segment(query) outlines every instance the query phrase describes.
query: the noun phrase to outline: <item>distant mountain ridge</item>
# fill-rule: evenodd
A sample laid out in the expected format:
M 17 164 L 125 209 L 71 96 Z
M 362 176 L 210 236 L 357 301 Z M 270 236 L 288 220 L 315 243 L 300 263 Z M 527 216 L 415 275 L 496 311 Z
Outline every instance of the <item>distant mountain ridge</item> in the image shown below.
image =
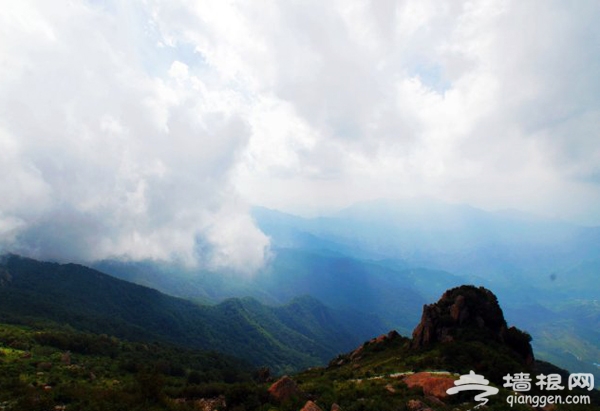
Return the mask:
M 503 305 L 508 320 L 532 334 L 534 347 L 541 357 L 575 372 L 594 372 L 600 381 L 600 370 L 597 365 L 600 352 L 598 322 L 600 307 L 597 303 L 600 292 L 600 228 L 584 227 L 512 211 L 490 212 L 463 205 L 447 204 L 431 200 L 412 200 L 402 202 L 379 201 L 360 204 L 330 215 L 316 218 L 304 218 L 264 208 L 253 208 L 253 215 L 257 224 L 271 239 L 271 257 L 263 269 L 251 276 L 239 276 L 232 273 L 192 269 L 165 262 L 144 261 L 140 262 L 106 261 L 94 263 L 93 267 L 120 278 L 157 289 L 168 294 L 207 304 L 216 304 L 228 298 L 251 296 L 266 305 L 282 305 L 299 296 L 309 295 L 338 310 L 343 310 L 350 315 L 371 316 L 379 326 L 375 334 L 394 328 L 407 336 L 419 320 L 418 313 L 423 305 L 447 289 L 462 284 L 477 284 L 493 289 Z
M 600 292 L 600 227 L 585 227 L 565 222 L 514 212 L 489 212 L 464 205 L 449 204 L 429 199 L 400 201 L 374 201 L 355 205 L 333 214 L 316 218 L 300 218 L 264 208 L 254 209 L 254 215 L 258 225 L 276 243 L 295 250 L 313 250 L 320 247 L 364 261 L 368 260 L 397 269 L 423 269 L 445 272 L 468 283 L 480 284 L 494 290 L 504 305 L 507 318 L 532 333 L 534 346 L 545 359 L 575 372 L 593 372 L 600 379 L 600 368 L 595 364 L 600 353 L 600 336 L 595 320 L 600 314 L 598 299 Z M 411 286 L 424 296 L 428 289 L 412 281 Z M 444 290 L 432 282 L 428 287 L 436 293 Z M 427 284 L 430 276 L 423 272 L 422 284 Z
M 276 307 L 266 306 L 251 298 L 229 299 L 215 306 L 204 306 L 160 293 L 156 290 L 126 282 L 81 265 L 49 263 L 7 254 L 0 263 L 0 318 L 6 321 L 34 320 L 67 323 L 76 329 L 113 335 L 131 340 L 164 341 L 198 349 L 219 351 L 246 359 L 256 365 L 268 365 L 280 373 L 322 363 L 332 356 L 363 340 L 382 327 L 375 318 L 330 309 L 314 298 L 307 297 L 297 298 L 287 305 Z
M 272 238 L 272 243 L 289 248 L 309 248 L 320 247 L 365 259 L 394 259 L 403 261 L 406 265 L 444 270 L 462 275 L 478 277 L 505 283 L 524 276 L 531 281 L 546 281 L 545 288 L 560 284 L 570 288 L 570 283 L 560 275 L 581 265 L 600 261 L 600 227 L 582 227 L 564 222 L 499 212 L 488 212 L 466 205 L 447 204 L 439 201 L 422 200 L 376 201 L 358 204 L 326 217 L 301 218 L 273 210 L 257 207 L 252 211 L 259 227 Z M 587 280 L 596 292 L 600 289 L 600 284 Z M 555 272 L 555 282 L 548 282 L 550 272 Z M 589 297 L 585 288 L 576 290 Z

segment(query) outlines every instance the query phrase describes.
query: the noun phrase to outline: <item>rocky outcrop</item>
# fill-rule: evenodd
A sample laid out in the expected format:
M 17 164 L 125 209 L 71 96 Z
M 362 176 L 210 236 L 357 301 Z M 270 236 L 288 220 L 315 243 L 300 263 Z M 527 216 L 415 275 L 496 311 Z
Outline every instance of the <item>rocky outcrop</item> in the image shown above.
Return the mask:
M 321 411 L 323 410 L 312 401 L 308 400 L 310 401 L 307 401 L 303 408 L 302 407 L 301 411 Z
M 437 303 L 424 306 L 421 321 L 413 332 L 412 347 L 417 348 L 425 347 L 437 342 L 449 342 L 454 340 L 456 336 L 456 330 L 460 328 L 471 327 L 488 330 L 499 339 L 507 327 L 500 307 L 494 294 L 482 287 L 478 288 L 470 286 L 462 286 L 445 292 Z
M 330 362 L 329 367 L 345 365 L 346 363 L 357 362 L 361 360 L 367 350 L 381 348 L 391 343 L 401 340 L 407 340 L 406 338 L 401 336 L 397 331 L 393 330 L 386 334 L 383 334 L 364 343 L 356 349 L 348 354 L 340 356 Z
M 350 360 L 355 360 L 360 358 L 363 352 L 367 346 L 382 345 L 389 342 L 401 337 L 397 331 L 393 330 L 386 334 L 383 334 L 368 341 L 363 344 L 355 350 L 350 354 Z
M 513 327 L 508 328 L 501 309 L 495 295 L 490 291 L 482 287 L 462 286 L 446 291 L 437 303 L 424 306 L 421 321 L 413 332 L 411 346 L 417 349 L 427 347 L 437 343 L 444 343 L 451 342 L 457 339 L 468 340 L 475 337 L 481 340 L 492 340 L 504 343 L 520 355 L 524 363 L 529 364 L 533 363 L 533 352 L 531 348 L 529 335 Z
M 269 394 L 275 401 L 280 403 L 285 402 L 291 399 L 298 398 L 304 398 L 306 394 L 304 394 L 293 380 L 287 376 L 284 376 L 270 386 L 268 390 Z

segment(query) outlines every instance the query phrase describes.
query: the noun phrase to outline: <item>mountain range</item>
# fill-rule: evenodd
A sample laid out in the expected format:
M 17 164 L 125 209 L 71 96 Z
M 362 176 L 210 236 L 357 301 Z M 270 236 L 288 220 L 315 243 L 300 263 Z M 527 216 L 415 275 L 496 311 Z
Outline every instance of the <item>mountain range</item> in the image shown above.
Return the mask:
M 308 342 L 309 335 L 316 342 L 343 337 L 335 320 L 311 298 L 281 307 L 250 308 L 260 304 L 252 299 L 231 299 L 211 307 L 221 315 L 197 314 L 208 307 L 167 296 L 154 290 L 122 281 L 82 266 L 46 263 L 10 255 L 3 258 L 0 273 L 0 406 L 7 411 L 30 410 L 227 411 L 292 410 L 315 411 L 391 411 L 401 409 L 416 411 L 466 411 L 482 405 L 484 400 L 472 393 L 456 389 L 462 381 L 478 377 L 489 390 L 485 408 L 493 411 L 506 409 L 508 405 L 518 411 L 531 410 L 524 397 L 546 398 L 552 393 L 553 411 L 572 410 L 565 400 L 576 396 L 583 401 L 575 408 L 582 411 L 599 410 L 600 391 L 584 386 L 549 392 L 533 383 L 525 395 L 507 382 L 507 376 L 528 375 L 558 378 L 566 385 L 570 373 L 551 364 L 535 359 L 530 335 L 507 323 L 496 296 L 489 289 L 466 285 L 449 289 L 436 302 L 424 305 L 420 320 L 408 338 L 393 331 L 373 337 L 345 352 L 340 352 L 320 366 L 312 366 L 291 375 L 275 378 L 266 367 L 252 371 L 247 362 L 226 355 L 189 348 L 189 342 L 214 344 L 212 337 L 227 329 L 229 338 L 245 337 L 238 355 L 248 357 L 250 351 L 265 357 L 262 344 L 270 344 L 258 334 L 266 331 L 275 315 L 282 324 L 294 324 L 298 334 L 291 340 L 285 336 L 286 328 L 274 330 L 282 336 L 270 348 L 273 354 L 289 355 L 282 344 L 297 342 L 299 351 L 311 355 L 309 350 L 325 348 Z M 223 351 L 241 347 L 223 340 L 216 349 Z M 182 334 L 178 326 L 197 326 Z M 125 339 L 103 333 L 122 333 Z M 242 311 L 248 321 L 239 321 Z M 7 325 L 6 321 L 21 322 L 17 325 Z M 298 359 L 288 355 L 286 362 Z
M 336 309 L 357 311 L 380 318 L 381 332 L 393 328 L 406 335 L 415 327 L 421 306 L 449 288 L 463 284 L 482 285 L 494 290 L 504 307 L 508 319 L 532 334 L 534 347 L 541 357 L 571 370 L 596 372 L 600 380 L 597 364 L 600 358 L 599 307 L 600 228 L 581 226 L 513 211 L 490 212 L 463 205 L 449 204 L 427 199 L 399 201 L 378 201 L 359 204 L 327 216 L 305 218 L 263 208 L 254 208 L 253 215 L 258 226 L 270 238 L 272 257 L 264 268 L 252 276 L 243 277 L 229 272 L 217 272 L 149 261 L 143 262 L 103 261 L 94 264 L 95 268 L 126 280 L 156 288 L 169 294 L 213 305 L 228 298 L 250 296 L 265 304 L 283 304 L 300 295 L 309 295 Z
M 112 335 L 134 341 L 161 341 L 197 349 L 217 351 L 245 359 L 257 366 L 269 366 L 276 372 L 288 372 L 322 363 L 377 333 L 383 326 L 377 318 L 354 311 L 333 310 L 310 296 L 298 297 L 281 306 L 267 306 L 251 298 L 231 298 L 214 305 L 202 305 L 167 295 L 155 290 L 118 279 L 81 265 L 42 262 L 13 255 L 5 255 L 0 262 L 0 319 L 10 322 L 36 324 L 51 322 L 68 325 L 77 330 Z
M 0 258 L 0 384 L 5 388 L 0 394 L 0 405 L 5 409 L 178 410 L 336 410 L 467 410 L 476 405 L 468 395 L 449 396 L 449 391 L 459 374 L 478 373 L 486 376 L 500 393 L 488 407 L 491 411 L 505 409 L 511 388 L 502 388 L 506 374 L 526 373 L 559 375 L 566 381 L 568 372 L 545 362 L 535 361 L 530 335 L 515 327 L 509 327 L 495 295 L 484 287 L 464 286 L 447 289 L 436 303 L 423 305 L 422 314 L 409 339 L 394 331 L 375 337 L 375 331 L 386 326 L 373 314 L 330 308 L 311 296 L 298 297 L 283 305 L 268 306 L 251 297 L 229 298 L 211 306 L 175 297 L 116 278 L 81 265 L 44 262 L 9 254 Z M 362 269 L 340 255 L 330 255 L 313 267 L 344 273 L 351 283 L 370 278 L 380 285 L 397 271 L 365 261 Z M 582 395 L 593 401 L 577 409 L 596 410 L 600 396 L 596 390 L 569 390 L 566 394 Z M 410 279 L 410 270 L 399 270 L 416 293 L 421 283 Z M 278 374 L 303 370 L 274 382 L 267 365 Z M 325 276 L 315 285 L 325 287 L 334 280 Z M 365 271 L 356 276 L 349 275 L 356 267 Z M 441 272 L 441 279 L 455 278 Z M 251 378 L 248 363 L 255 369 Z M 534 395 L 545 394 L 534 388 Z M 397 286 L 391 280 L 386 286 Z

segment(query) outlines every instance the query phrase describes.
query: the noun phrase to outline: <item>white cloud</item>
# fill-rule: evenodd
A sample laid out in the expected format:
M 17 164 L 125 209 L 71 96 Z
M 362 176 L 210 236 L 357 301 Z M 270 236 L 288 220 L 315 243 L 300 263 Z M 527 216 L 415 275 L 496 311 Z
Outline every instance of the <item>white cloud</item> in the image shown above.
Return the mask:
M 233 1 L 46 2 L 9 0 L 0 12 L 0 170 L 7 177 L 1 181 L 0 230 L 5 248 L 45 257 L 85 260 L 109 257 L 177 259 L 217 266 L 258 267 L 265 257 L 268 240 L 254 226 L 243 203 L 248 202 L 297 211 L 338 207 L 369 198 L 426 195 L 492 208 L 515 207 L 599 224 L 600 141 L 597 137 L 600 88 L 597 18 L 600 10 L 597 2 L 453 2 L 445 6 L 432 1 L 240 2 Z
M 15 13 L 22 18 L 4 15 L 1 48 L 10 51 L 2 64 L 10 69 L 0 81 L 2 172 L 6 177 L 0 184 L 4 200 L 0 208 L 0 223 L 4 248 L 40 257 L 84 261 L 111 257 L 169 259 L 178 259 L 188 263 L 207 262 L 226 252 L 230 264 L 220 260 L 220 265 L 234 270 L 260 266 L 269 242 L 247 219 L 245 207 L 231 208 L 230 203 L 240 203 L 229 182 L 229 173 L 251 136 L 234 91 L 204 81 L 193 74 L 184 62 L 172 61 L 161 76 L 146 71 L 144 59 L 135 55 L 155 39 L 143 36 L 143 26 L 125 30 L 119 25 L 128 19 L 134 24 L 149 16 L 140 7 L 104 9 L 77 2 L 62 4 L 21 3 Z M 229 220 L 245 222 L 239 227 L 247 232 L 240 237 L 215 235 L 220 230 L 232 230 Z M 198 238 L 213 245 L 213 255 L 201 255 Z

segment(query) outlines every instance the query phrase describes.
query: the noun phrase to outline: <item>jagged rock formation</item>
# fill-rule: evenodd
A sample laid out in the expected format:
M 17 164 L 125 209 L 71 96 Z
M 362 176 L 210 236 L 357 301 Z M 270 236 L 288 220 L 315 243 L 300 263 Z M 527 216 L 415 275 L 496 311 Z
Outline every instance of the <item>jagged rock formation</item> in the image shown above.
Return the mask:
M 519 354 L 525 364 L 532 364 L 534 359 L 529 335 L 513 327 L 508 328 L 495 294 L 483 287 L 461 286 L 446 291 L 437 303 L 424 306 L 421 321 L 413 332 L 411 346 L 415 349 L 428 347 L 436 343 L 446 343 L 458 340 L 465 341 L 473 339 L 491 340 L 503 343 Z

